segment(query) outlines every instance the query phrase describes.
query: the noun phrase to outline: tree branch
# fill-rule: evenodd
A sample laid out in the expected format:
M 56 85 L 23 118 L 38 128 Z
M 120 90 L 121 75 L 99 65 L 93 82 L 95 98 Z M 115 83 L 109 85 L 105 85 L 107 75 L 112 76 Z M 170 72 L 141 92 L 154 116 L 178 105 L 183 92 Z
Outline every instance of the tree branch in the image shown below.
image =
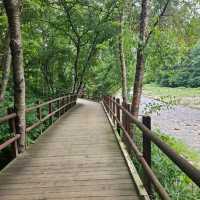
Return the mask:
M 167 0 L 167 1 L 164 6 L 160 14 L 154 24 L 152 29 L 151 30 L 148 34 L 145 41 L 144 47 L 146 47 L 146 45 L 147 45 L 149 40 L 151 37 L 151 36 L 153 33 L 155 29 L 155 28 L 159 23 L 161 19 L 164 15 L 168 6 L 170 2 L 170 0 Z

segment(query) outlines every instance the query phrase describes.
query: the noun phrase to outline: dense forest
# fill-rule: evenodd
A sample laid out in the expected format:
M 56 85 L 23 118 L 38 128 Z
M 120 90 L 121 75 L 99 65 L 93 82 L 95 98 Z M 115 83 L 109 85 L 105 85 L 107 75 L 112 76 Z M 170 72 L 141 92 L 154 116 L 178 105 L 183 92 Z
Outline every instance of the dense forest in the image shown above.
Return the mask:
M 24 0 L 19 6 L 22 37 L 23 55 L 23 62 L 26 86 L 26 99 L 27 103 L 31 103 L 38 97 L 43 98 L 65 92 L 79 92 L 83 87 L 87 94 L 91 95 L 112 94 L 120 89 L 123 81 L 126 90 L 132 88 L 135 75 L 135 68 L 139 54 L 137 49 L 141 49 L 142 54 L 144 54 L 145 69 L 144 78 L 145 83 L 155 82 L 163 86 L 178 87 L 176 86 L 195 87 L 200 86 L 199 47 L 199 23 L 200 11 L 198 0 L 179 1 L 173 0 L 146 2 L 146 19 L 143 20 L 143 29 L 140 23 L 141 9 L 140 1 L 135 0 L 133 1 L 110 0 L 104 1 L 72 1 Z M 11 55 L 9 47 L 9 32 L 6 12 L 2 1 L 0 4 L 0 49 L 1 71 L 1 107 L 10 105 L 12 101 L 13 85 L 10 67 L 11 63 Z
M 2 0 L 0 4 L 0 116 L 4 116 L 11 107 L 16 114 L 16 130 L 21 135 L 19 141 L 19 151 L 23 152 L 26 147 L 26 140 L 30 143 L 34 143 L 34 141 L 51 123 L 46 123 L 26 137 L 26 127 L 38 118 L 34 114 L 26 114 L 25 110 L 32 105 L 65 94 L 83 94 L 94 97 L 100 97 L 121 92 L 123 103 L 132 102 L 130 111 L 134 117 L 138 117 L 141 98 L 144 84 L 151 84 L 174 88 L 178 87 L 193 88 L 200 88 L 200 0 L 85 0 Z M 153 164 L 156 170 L 161 171 L 158 175 L 161 182 L 174 199 L 186 200 L 200 198 L 199 188 L 195 187 L 187 177 L 168 160 L 162 156 L 160 152 L 154 145 L 153 150 Z M 159 133 L 158 136 L 164 141 L 169 143 L 179 154 L 184 155 L 184 147 L 170 138 Z M 8 125 L 0 127 L 0 145 L 10 137 Z M 9 147 L 0 153 L 0 168 L 4 167 L 8 161 L 7 157 L 11 154 Z M 47 115 L 49 111 L 47 107 L 43 112 Z M 164 175 L 168 180 L 162 180 Z M 141 169 L 135 164 L 138 170 Z

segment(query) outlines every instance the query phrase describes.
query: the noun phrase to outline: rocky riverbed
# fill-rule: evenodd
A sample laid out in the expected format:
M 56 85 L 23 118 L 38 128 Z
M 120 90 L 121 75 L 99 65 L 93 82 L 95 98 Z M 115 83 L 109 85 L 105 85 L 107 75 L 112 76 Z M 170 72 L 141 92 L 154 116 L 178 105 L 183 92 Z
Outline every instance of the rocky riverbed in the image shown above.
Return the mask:
M 150 114 L 152 118 L 152 123 L 153 129 L 158 128 L 164 133 L 175 137 L 176 138 L 181 140 L 190 147 L 195 149 L 200 152 L 200 110 L 182 106 L 176 105 L 171 108 L 165 108 L 165 105 L 161 105 L 165 103 L 163 103 L 157 100 L 143 96 L 142 99 L 141 104 L 141 108 L 140 112 L 143 113 L 145 109 L 146 105 L 148 105 L 154 103 L 160 105 L 164 108 L 158 113 L 158 114 L 154 112 L 155 113 Z

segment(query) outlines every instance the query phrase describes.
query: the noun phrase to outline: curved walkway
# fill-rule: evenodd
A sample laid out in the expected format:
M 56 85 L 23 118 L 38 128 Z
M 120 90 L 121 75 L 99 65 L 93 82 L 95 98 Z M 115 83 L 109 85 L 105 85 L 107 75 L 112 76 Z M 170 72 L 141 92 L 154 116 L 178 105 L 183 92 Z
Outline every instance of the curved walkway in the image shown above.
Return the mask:
M 139 200 L 135 186 L 130 175 L 111 128 L 104 112 L 100 104 L 84 100 L 79 100 L 77 105 L 50 128 L 39 138 L 37 142 L 30 147 L 26 152 L 8 165 L 0 174 L 0 200 L 47 200 L 51 199 L 56 200 L 62 199 L 63 200 L 75 199 L 82 200 L 90 199 L 105 200 Z

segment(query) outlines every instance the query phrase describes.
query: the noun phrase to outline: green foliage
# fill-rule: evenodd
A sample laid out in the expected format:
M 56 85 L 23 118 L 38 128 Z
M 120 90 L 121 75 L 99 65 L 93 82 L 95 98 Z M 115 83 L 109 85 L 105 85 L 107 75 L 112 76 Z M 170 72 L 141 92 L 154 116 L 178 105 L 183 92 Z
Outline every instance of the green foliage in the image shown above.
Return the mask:
M 150 65 L 147 69 L 146 78 L 146 82 L 154 81 L 162 86 L 169 87 L 182 87 L 180 86 L 189 87 L 200 87 L 200 56 L 199 52 L 200 48 L 200 44 L 198 42 L 188 54 L 184 56 L 185 52 L 179 54 L 182 50 L 177 46 L 177 42 L 171 41 L 169 45 L 165 49 L 166 45 L 166 38 L 164 41 L 165 45 L 163 47 L 162 43 L 159 43 L 160 46 L 162 46 L 160 50 L 158 47 L 156 51 L 154 46 L 153 48 L 155 52 L 150 54 L 155 56 L 149 56 L 148 59 L 147 66 Z M 172 40 L 168 32 L 167 36 Z M 161 51 L 165 53 L 165 55 L 162 55 Z M 176 45 L 171 45 L 171 42 Z M 156 55 L 158 52 L 159 56 Z M 150 50 L 151 52 L 152 45 Z
M 35 104 L 36 100 L 40 99 L 44 101 L 50 97 L 54 97 L 61 93 L 77 92 L 81 87 L 85 90 L 87 94 L 97 96 L 104 94 L 113 94 L 120 89 L 121 85 L 118 45 L 119 21 L 119 12 L 123 4 L 125 9 L 124 14 L 125 20 L 123 37 L 124 43 L 124 51 L 127 69 L 128 79 L 128 86 L 132 89 L 135 69 L 136 53 L 138 41 L 138 23 L 140 8 L 140 1 L 118 1 L 112 0 L 74 1 L 24 0 L 22 8 L 21 19 L 24 59 L 24 65 L 26 84 L 26 105 L 30 106 Z M 163 86 L 178 87 L 176 86 L 195 87 L 200 86 L 200 45 L 197 43 L 200 37 L 199 14 L 199 4 L 198 0 L 188 1 L 171 1 L 169 8 L 157 27 L 153 26 L 165 2 L 161 0 L 157 1 L 153 0 L 150 5 L 151 9 L 150 16 L 150 31 L 153 27 L 153 33 L 145 50 L 146 59 L 145 80 L 147 83 L 156 82 Z M 159 150 L 153 147 L 153 156 L 155 168 L 160 171 L 159 178 L 163 176 L 171 177 L 180 176 L 181 183 L 176 179 L 168 180 L 161 180 L 166 187 L 172 194 L 173 198 L 185 199 L 191 191 L 191 184 L 180 173 L 164 156 L 160 154 Z M 5 38 L 7 30 L 7 20 L 2 2 L 0 2 L 0 61 L 5 53 Z M 10 75 L 8 87 L 6 91 L 5 100 L 0 105 L 0 116 L 6 115 L 8 107 L 13 107 L 13 85 L 11 76 Z M 35 139 L 41 134 L 41 130 L 45 130 L 49 126 L 49 122 L 45 122 L 38 129 L 34 129 L 28 136 L 28 143 L 34 143 Z M 0 128 L 0 144 L 11 136 L 8 125 L 2 125 Z M 31 113 L 27 115 L 27 127 L 37 121 L 37 117 L 35 113 Z M 11 149 L 10 147 L 1 152 L 0 158 L 11 158 Z M 162 106 L 153 104 L 145 111 L 149 112 L 162 109 Z M 178 185 L 181 190 L 177 192 L 173 188 Z M 5 159 L 0 161 L 4 165 L 9 161 Z M 47 108 L 44 108 L 43 115 L 47 114 Z M 2 78 L 2 66 L 0 66 L 0 73 Z M 170 138 L 162 138 L 168 142 Z M 164 97 L 169 92 L 165 90 Z M 190 185 L 184 189 L 187 182 Z M 162 169 L 163 164 L 167 167 Z
M 171 1 L 168 8 L 166 12 L 167 18 L 163 17 L 161 21 L 162 23 L 154 29 L 154 32 L 152 36 L 146 49 L 146 57 L 145 82 L 147 83 L 156 82 L 162 86 L 175 87 L 185 86 L 183 87 L 199 87 L 199 72 L 200 68 L 199 61 L 199 43 L 200 33 L 198 24 L 200 16 L 198 11 L 199 1 L 195 0 L 188 3 L 190 4 L 185 4 L 181 1 Z M 162 5 L 165 1 L 156 1 L 155 6 L 153 10 L 153 15 L 157 16 Z M 152 19 L 155 20 L 154 18 L 152 15 Z M 153 24 L 153 20 L 151 23 Z
M 168 103 L 168 102 L 172 102 L 172 104 L 176 104 L 181 105 L 188 106 L 196 108 L 199 108 L 200 104 L 200 98 L 199 100 L 200 93 L 200 89 L 198 88 L 194 88 L 178 87 L 174 88 L 168 87 L 161 87 L 160 85 L 151 83 L 153 84 L 145 84 L 143 90 L 143 94 L 149 97 L 154 99 L 161 100 Z
M 200 198 L 200 191 L 199 187 L 194 184 L 165 154 L 161 152 L 161 151 L 157 146 L 153 144 L 152 147 L 152 168 L 160 182 L 164 187 L 169 194 L 172 200 L 195 200 Z M 189 149 L 181 142 L 170 136 L 164 135 L 166 134 L 161 134 L 158 129 L 157 135 L 161 140 L 165 142 L 178 153 L 194 164 L 196 167 L 200 168 L 199 158 L 200 160 L 199 154 Z M 142 134 L 137 128 L 134 135 L 135 141 L 141 152 L 142 150 Z M 133 161 L 140 175 L 142 176 L 143 172 L 142 168 L 140 164 L 133 155 Z M 156 199 L 160 199 L 156 193 L 154 193 Z
M 156 99 L 156 100 L 151 102 L 147 104 L 145 104 L 145 105 L 142 112 L 146 115 L 151 115 L 149 114 L 155 113 L 159 114 L 160 112 L 164 110 L 168 110 L 173 108 L 173 106 L 177 104 L 177 101 L 175 97 L 173 96 L 163 96 Z

